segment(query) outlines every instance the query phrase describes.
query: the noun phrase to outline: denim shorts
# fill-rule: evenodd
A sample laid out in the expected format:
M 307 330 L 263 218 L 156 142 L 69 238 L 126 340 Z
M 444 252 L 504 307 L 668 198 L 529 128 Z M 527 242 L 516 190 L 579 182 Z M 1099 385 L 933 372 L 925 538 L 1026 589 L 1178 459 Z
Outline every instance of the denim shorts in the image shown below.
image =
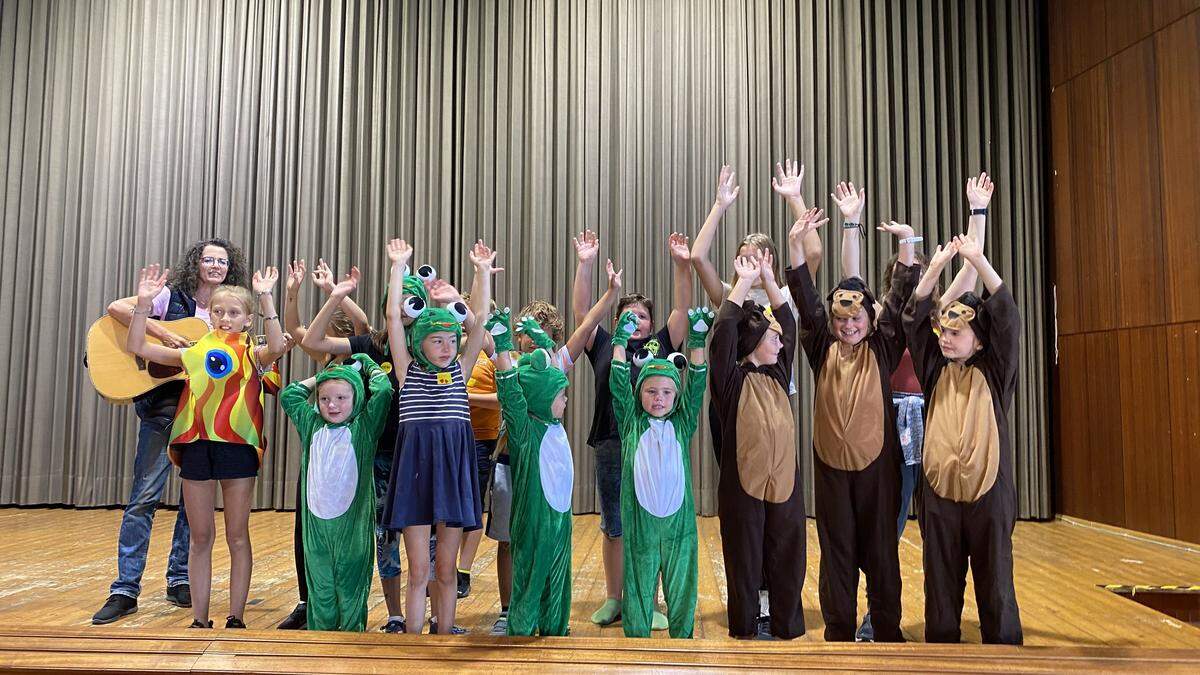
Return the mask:
M 512 502 L 512 490 L 509 458 L 507 454 L 498 456 L 494 468 L 493 479 L 491 483 L 491 497 L 486 529 L 486 533 L 488 537 L 498 542 L 511 542 L 510 525 Z
M 622 445 L 620 439 L 611 439 L 599 442 L 595 449 L 596 465 L 596 483 L 600 498 L 601 520 L 601 529 L 608 538 L 617 538 L 622 537 L 621 504 Z
M 374 485 L 376 500 L 376 557 L 380 579 L 391 579 L 399 577 L 402 571 L 400 556 L 400 534 L 380 526 L 383 508 L 390 477 L 393 458 L 393 454 L 376 454 L 374 461 Z

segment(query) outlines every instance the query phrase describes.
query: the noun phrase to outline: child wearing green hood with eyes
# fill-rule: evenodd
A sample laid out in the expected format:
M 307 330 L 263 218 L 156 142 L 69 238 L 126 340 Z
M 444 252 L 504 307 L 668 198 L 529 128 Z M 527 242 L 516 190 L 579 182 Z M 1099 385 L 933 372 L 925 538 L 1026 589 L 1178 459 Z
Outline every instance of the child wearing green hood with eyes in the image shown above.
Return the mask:
M 281 405 L 297 429 L 303 445 L 300 460 L 300 503 L 306 577 L 308 586 L 308 630 L 364 631 L 367 619 L 367 603 L 371 582 L 375 520 L 373 465 L 376 445 L 393 398 L 391 386 L 385 373 L 368 355 L 354 355 L 352 365 L 332 365 L 306 380 L 288 385 L 279 395 Z M 315 390 L 317 400 L 315 407 L 308 401 Z

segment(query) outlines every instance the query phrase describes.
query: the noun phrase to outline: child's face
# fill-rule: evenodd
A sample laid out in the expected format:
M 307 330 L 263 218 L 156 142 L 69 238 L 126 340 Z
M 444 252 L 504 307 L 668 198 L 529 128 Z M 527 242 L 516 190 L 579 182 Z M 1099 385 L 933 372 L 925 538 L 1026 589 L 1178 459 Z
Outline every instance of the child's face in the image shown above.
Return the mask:
M 670 378 L 663 376 L 651 376 L 644 381 L 640 393 L 640 400 L 643 410 L 653 417 L 658 418 L 668 415 L 674 407 L 677 391 L 674 383 Z
M 652 332 L 652 326 L 650 313 L 648 308 L 640 302 L 627 305 L 622 311 L 630 311 L 637 317 L 637 328 L 631 336 L 632 339 L 643 339 L 649 337 Z
M 762 249 L 752 244 L 744 244 L 739 247 L 736 256 L 737 258 L 748 256 L 757 256 L 761 257 L 763 253 Z M 755 277 L 752 283 L 752 287 L 762 287 L 761 276 L 759 277 Z
M 865 308 L 859 311 L 854 317 L 846 319 L 835 316 L 832 321 L 835 337 L 844 344 L 851 346 L 859 344 L 868 334 L 870 326 L 869 316 Z
M 977 352 L 982 349 L 982 344 L 978 339 L 974 331 L 968 327 L 960 330 L 942 327 L 939 343 L 943 356 L 952 361 L 963 363 Z
M 776 363 L 783 345 L 779 333 L 773 330 L 767 330 L 755 349 L 750 355 L 751 360 L 759 365 L 772 365 Z
M 210 305 L 210 318 L 213 327 L 226 332 L 243 332 L 252 324 L 253 314 L 248 312 L 242 301 L 233 295 L 222 293 L 213 298 Z
M 421 345 L 422 350 L 428 360 L 440 368 L 447 368 L 458 354 L 458 344 L 456 334 L 449 332 L 435 332 L 425 337 Z
M 530 337 L 524 333 L 517 333 L 516 336 L 515 346 L 520 353 L 530 353 L 534 350 L 535 345 Z
M 204 283 L 215 285 L 221 285 L 227 276 L 229 267 L 229 254 L 223 247 L 212 245 L 206 245 L 202 251 L 199 266 L 200 279 Z
M 554 418 L 558 419 L 562 419 L 566 409 L 568 398 L 566 388 L 560 390 L 551 404 L 551 412 Z
M 324 420 L 332 424 L 342 423 L 347 419 L 353 410 L 354 404 L 354 392 L 352 386 L 347 381 L 334 379 L 323 382 L 318 389 L 318 406 L 319 412 Z

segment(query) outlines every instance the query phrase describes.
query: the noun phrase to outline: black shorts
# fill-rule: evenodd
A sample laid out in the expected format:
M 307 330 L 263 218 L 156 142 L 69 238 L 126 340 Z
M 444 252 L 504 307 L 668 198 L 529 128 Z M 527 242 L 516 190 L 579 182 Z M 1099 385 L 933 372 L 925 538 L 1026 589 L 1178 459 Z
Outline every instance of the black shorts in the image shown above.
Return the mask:
M 180 457 L 180 476 L 184 479 L 197 481 L 235 479 L 241 478 L 256 477 L 259 471 L 259 458 L 256 449 L 250 445 L 201 440 L 178 446 Z

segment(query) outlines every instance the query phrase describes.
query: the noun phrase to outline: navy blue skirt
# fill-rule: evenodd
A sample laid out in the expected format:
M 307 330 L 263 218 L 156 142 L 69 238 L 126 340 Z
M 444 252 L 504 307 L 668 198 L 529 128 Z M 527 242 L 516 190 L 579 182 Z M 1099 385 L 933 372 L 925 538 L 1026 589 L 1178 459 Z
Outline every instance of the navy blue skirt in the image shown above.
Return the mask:
M 382 525 L 390 530 L 401 530 L 408 526 L 433 525 L 439 523 L 469 531 L 481 528 L 482 504 L 480 498 L 474 438 L 471 423 L 461 420 L 402 422 L 397 430 L 396 449 L 383 512 Z

